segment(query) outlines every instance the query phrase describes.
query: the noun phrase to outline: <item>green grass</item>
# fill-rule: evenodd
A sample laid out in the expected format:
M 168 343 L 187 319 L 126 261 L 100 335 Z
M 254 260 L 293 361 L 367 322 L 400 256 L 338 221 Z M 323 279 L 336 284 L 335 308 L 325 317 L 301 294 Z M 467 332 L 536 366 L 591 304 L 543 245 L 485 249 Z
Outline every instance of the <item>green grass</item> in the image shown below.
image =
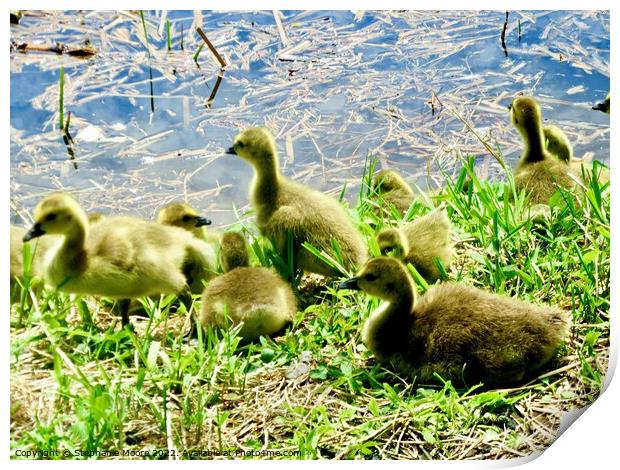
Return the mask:
M 64 119 L 64 67 L 61 65 L 59 75 L 59 127 L 61 131 L 65 130 Z
M 171 52 L 172 47 L 171 30 L 171 24 L 169 18 L 166 18 L 166 36 L 167 50 Z
M 182 307 L 173 314 L 174 296 L 142 301 L 149 318 L 132 317 L 137 332 L 125 331 L 105 303 L 41 290 L 30 290 L 30 275 L 25 280 L 20 302 L 13 305 L 11 320 L 11 451 L 59 450 L 79 459 L 103 450 L 120 452 L 119 458 L 198 458 L 222 453 L 225 458 L 513 458 L 546 448 L 554 437 L 562 411 L 587 405 L 599 395 L 607 361 L 609 341 L 610 264 L 609 187 L 594 177 L 583 195 L 559 193 L 553 199 L 549 223 L 537 226 L 527 219 L 523 195 L 509 203 L 508 194 L 515 185 L 477 180 L 470 158 L 455 181 L 447 179 L 445 189 L 433 202 L 445 205 L 454 227 L 457 257 L 447 274 L 448 279 L 535 302 L 554 304 L 573 311 L 574 333 L 551 372 L 525 386 L 507 390 L 455 389 L 452 384 L 420 384 L 411 378 L 401 377 L 374 360 L 359 338 L 363 321 L 379 302 L 363 294 L 337 290 L 331 283 L 296 318 L 293 327 L 280 337 L 242 346 L 235 331 L 200 331 L 196 340 L 184 337 L 193 316 Z M 375 217 L 369 180 L 376 163 L 368 158 L 356 210 L 351 210 L 375 255 L 374 234 L 388 223 Z M 253 262 L 273 267 L 297 286 L 301 282 L 290 258 L 274 253 L 269 243 L 258 235 L 255 226 L 241 215 L 244 232 L 255 234 L 251 242 Z M 413 204 L 404 218 L 413 219 L 430 210 L 430 198 Z M 331 254 L 316 252 L 336 266 L 342 263 L 336 246 Z M 539 422 L 546 422 L 550 433 L 540 432 Z M 26 267 L 33 256 L 25 250 Z M 236 453 L 240 446 L 248 452 L 243 455 Z M 265 448 L 281 455 L 261 453 Z
M 193 61 L 197 63 L 198 59 L 199 56 L 204 46 L 204 42 L 202 45 L 201 43 L 195 52 L 193 56 Z

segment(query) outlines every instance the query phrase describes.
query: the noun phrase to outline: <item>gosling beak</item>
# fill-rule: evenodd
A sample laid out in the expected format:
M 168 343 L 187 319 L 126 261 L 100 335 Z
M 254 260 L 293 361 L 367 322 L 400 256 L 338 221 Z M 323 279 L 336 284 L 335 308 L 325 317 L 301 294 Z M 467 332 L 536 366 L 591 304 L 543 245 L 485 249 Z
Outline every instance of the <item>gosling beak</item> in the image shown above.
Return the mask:
M 234 147 L 230 147 L 226 152 L 226 154 L 233 155 L 237 155 L 236 151 L 235 151 Z
M 512 103 L 510 103 L 509 105 L 508 103 L 507 109 L 510 110 L 512 109 Z
M 40 223 L 35 223 L 31 229 L 23 236 L 23 242 L 27 242 L 33 239 L 41 236 L 45 234 L 45 233 L 41 228 L 41 227 Z
M 607 107 L 605 103 L 603 102 L 597 104 L 591 108 L 594 110 L 597 110 L 605 112 L 607 111 Z
M 343 282 L 339 285 L 339 289 L 343 289 L 360 290 L 360 288 L 358 284 L 358 279 L 357 277 L 353 277 Z
M 198 227 L 211 225 L 212 221 L 211 220 L 204 217 L 199 216 L 197 217 L 196 218 L 196 222 L 195 227 Z

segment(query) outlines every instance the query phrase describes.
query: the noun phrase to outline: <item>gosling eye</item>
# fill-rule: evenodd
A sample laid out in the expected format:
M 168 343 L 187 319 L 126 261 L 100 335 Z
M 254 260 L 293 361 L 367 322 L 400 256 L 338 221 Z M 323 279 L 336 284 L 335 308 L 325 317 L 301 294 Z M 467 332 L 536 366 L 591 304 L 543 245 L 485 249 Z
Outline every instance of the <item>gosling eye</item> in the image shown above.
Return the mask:
M 241 148 L 245 147 L 244 146 L 244 143 L 242 141 L 238 141 L 236 144 L 236 147 Z
M 191 216 L 186 214 L 186 215 L 183 216 L 181 220 L 184 222 L 188 222 L 190 221 L 192 217 Z
M 57 216 L 57 214 L 53 213 L 51 213 L 47 215 L 45 219 L 47 221 L 51 221 L 56 220 Z
M 370 273 L 369 273 L 364 276 L 364 280 L 369 281 L 367 282 L 372 282 L 378 279 L 378 276 L 374 274 Z

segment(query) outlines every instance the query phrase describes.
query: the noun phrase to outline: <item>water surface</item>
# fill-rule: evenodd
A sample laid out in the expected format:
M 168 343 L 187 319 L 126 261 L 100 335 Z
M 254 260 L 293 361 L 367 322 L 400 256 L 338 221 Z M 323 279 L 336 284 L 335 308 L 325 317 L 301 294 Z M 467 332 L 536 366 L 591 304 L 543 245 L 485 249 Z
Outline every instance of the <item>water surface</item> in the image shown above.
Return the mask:
M 266 125 L 276 133 L 284 174 L 336 195 L 346 181 L 348 200 L 354 202 L 367 153 L 379 157 L 380 166 L 397 169 L 423 188 L 441 184 L 441 169 L 452 176 L 459 167 L 458 155 L 474 154 L 482 176 L 502 179 L 502 169 L 456 115 L 460 115 L 513 165 L 520 153 L 520 138 L 509 122 L 506 106 L 517 93 L 534 94 L 542 104 L 545 120 L 560 125 L 572 141 L 576 155 L 609 163 L 609 116 L 589 109 L 609 90 L 609 12 L 510 12 L 506 34 L 506 56 L 500 41 L 505 12 L 409 12 L 281 11 L 285 37 L 280 36 L 272 12 L 145 12 L 148 45 L 138 12 L 56 12 L 23 17 L 21 24 L 10 28 L 14 43 L 65 44 L 78 46 L 88 39 L 99 52 L 89 60 L 32 52 L 11 54 L 11 175 L 12 223 L 28 223 L 32 207 L 45 193 L 60 189 L 74 192 L 86 208 L 151 217 L 160 204 L 183 199 L 203 211 L 220 226 L 237 220 L 232 208 L 247 209 L 247 186 L 254 172 L 238 158 L 224 154 L 238 130 L 250 125 Z M 59 67 L 65 70 L 64 108 L 71 113 L 70 130 L 75 160 L 71 161 L 58 125 Z M 206 46 L 195 64 L 192 58 L 202 41 L 194 29 L 199 24 L 230 65 L 222 72 Z M 172 49 L 167 51 L 165 18 L 170 20 Z

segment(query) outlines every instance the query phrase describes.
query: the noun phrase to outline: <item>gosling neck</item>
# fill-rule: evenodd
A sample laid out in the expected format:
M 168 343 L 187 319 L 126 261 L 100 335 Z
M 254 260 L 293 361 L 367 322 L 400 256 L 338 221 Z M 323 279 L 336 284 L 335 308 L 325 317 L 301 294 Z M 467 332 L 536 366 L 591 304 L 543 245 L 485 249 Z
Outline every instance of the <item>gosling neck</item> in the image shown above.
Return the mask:
M 77 217 L 76 222 L 69 231 L 65 232 L 63 241 L 53 261 L 52 273 L 53 283 L 55 287 L 60 288 L 74 277 L 84 270 L 86 258 L 85 243 L 88 233 L 88 222 L 84 213 L 84 217 Z
M 415 284 L 408 273 L 403 273 L 403 279 L 398 283 L 399 289 L 399 296 L 389 301 L 392 307 L 408 316 L 413 309 L 417 297 Z
M 273 206 L 276 202 L 279 184 L 281 176 L 278 167 L 278 159 L 277 154 L 274 150 L 271 154 L 264 159 L 261 166 L 255 166 L 255 176 L 253 184 L 253 196 L 254 202 L 261 206 Z
M 397 297 L 393 297 L 385 300 L 377 309 L 372 312 L 366 321 L 362 333 L 362 338 L 367 347 L 376 354 L 383 356 L 389 356 L 404 341 L 406 336 L 410 333 L 410 325 L 413 320 L 411 314 L 415 300 L 415 287 L 410 279 L 401 283 L 402 289 Z
M 534 120 L 530 121 L 526 121 L 521 131 L 525 146 L 524 151 L 521 157 L 520 163 L 529 162 L 527 163 L 532 163 L 544 160 L 546 151 L 545 150 L 545 142 L 542 124 L 539 120 Z
M 201 240 L 206 238 L 206 231 L 205 227 L 200 226 L 202 227 L 192 227 L 191 231 L 195 238 L 201 239 Z

